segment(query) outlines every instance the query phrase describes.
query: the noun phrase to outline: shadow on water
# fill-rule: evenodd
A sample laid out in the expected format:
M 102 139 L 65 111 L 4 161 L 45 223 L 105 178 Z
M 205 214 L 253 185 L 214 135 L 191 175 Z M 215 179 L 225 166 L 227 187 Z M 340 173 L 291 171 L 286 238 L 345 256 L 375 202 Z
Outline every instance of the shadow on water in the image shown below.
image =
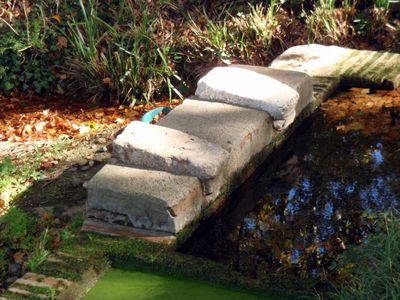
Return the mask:
M 340 94 L 337 99 L 329 100 L 289 139 L 279 152 L 275 154 L 240 188 L 233 194 L 226 207 L 217 215 L 202 224 L 188 241 L 181 247 L 180 251 L 222 262 L 250 277 L 262 279 L 272 272 L 330 279 L 335 278 L 337 271 L 335 267 L 337 256 L 350 246 L 361 243 L 367 234 L 374 231 L 377 225 L 375 216 L 379 213 L 398 208 L 400 199 L 400 144 L 398 138 L 388 138 L 400 133 L 400 124 L 393 124 L 392 111 L 387 112 L 385 103 L 377 103 L 385 97 L 362 95 L 368 100 L 379 106 L 379 109 L 367 111 L 356 107 L 365 104 L 365 99 L 357 98 L 360 94 L 360 90 Z M 375 128 L 369 129 L 369 134 L 364 134 L 370 121 Z M 400 101 L 398 93 L 395 105 Z M 360 100 L 351 102 L 354 97 Z

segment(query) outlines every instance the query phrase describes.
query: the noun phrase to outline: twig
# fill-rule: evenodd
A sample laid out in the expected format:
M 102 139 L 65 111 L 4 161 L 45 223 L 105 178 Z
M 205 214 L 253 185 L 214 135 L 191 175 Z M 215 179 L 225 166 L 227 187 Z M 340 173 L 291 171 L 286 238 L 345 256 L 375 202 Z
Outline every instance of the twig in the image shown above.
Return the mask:
M 26 29 L 28 42 L 30 43 L 30 33 L 29 26 L 30 28 L 29 20 L 26 9 L 26 5 L 25 0 L 22 1 L 24 13 L 26 21 L 26 27 L 27 27 Z
M 0 20 L 4 22 L 18 37 L 19 35 L 19 34 L 6 20 L 1 17 L 0 16 Z

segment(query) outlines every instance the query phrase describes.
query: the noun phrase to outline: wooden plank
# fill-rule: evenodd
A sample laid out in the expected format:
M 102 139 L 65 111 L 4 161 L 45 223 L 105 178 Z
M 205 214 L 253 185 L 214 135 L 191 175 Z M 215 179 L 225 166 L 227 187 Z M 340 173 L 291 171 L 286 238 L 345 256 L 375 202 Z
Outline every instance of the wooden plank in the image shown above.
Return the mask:
M 107 235 L 114 236 L 124 237 L 136 239 L 141 239 L 153 242 L 160 243 L 169 244 L 167 245 L 173 244 L 176 240 L 176 236 L 172 235 L 172 234 L 154 231 L 147 230 L 114 224 L 112 224 L 92 219 L 86 219 L 82 227 L 82 231 L 91 232 Z

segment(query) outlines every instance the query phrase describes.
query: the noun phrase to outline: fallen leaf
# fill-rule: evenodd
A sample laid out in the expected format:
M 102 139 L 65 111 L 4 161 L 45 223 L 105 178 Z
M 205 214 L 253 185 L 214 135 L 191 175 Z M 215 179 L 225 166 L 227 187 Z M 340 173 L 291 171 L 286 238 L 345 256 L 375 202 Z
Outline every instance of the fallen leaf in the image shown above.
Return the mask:
M 22 251 L 15 252 L 13 256 L 15 263 L 19 264 L 23 264 L 24 260 L 24 258 L 26 255 L 26 253 Z
M 63 36 L 59 36 L 57 39 L 57 48 L 60 49 L 67 48 L 68 46 L 68 40 Z
M 53 15 L 50 19 L 57 21 L 59 23 L 61 23 L 62 19 L 60 15 L 56 14 L 57 15 Z

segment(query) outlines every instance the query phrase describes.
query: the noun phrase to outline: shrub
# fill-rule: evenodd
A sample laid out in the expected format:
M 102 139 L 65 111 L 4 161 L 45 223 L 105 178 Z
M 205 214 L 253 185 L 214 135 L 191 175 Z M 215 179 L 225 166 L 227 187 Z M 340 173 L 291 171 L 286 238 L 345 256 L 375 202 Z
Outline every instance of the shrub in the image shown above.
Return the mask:
M 65 34 L 73 48 L 72 58 L 68 59 L 66 73 L 69 77 L 69 83 L 68 87 L 71 93 L 90 96 L 94 99 L 105 98 L 111 99 L 115 98 L 134 103 L 138 100 L 144 99 L 148 101 L 166 91 L 172 96 L 172 91 L 180 95 L 173 82 L 180 80 L 173 67 L 170 57 L 173 49 L 166 39 L 159 40 L 157 28 L 160 21 L 150 14 L 145 5 L 138 6 L 128 0 L 123 0 L 115 9 L 108 23 L 98 16 L 99 3 L 92 1 L 88 1 L 88 7 L 80 0 L 83 18 L 81 21 L 74 19 L 68 24 Z
M 28 6 L 28 1 L 22 1 L 15 4 L 14 9 L 9 8 L 4 15 L 9 16 L 8 21 L 4 19 L 0 24 L 0 92 L 9 94 L 16 89 L 23 91 L 32 90 L 38 93 L 53 91 L 57 85 L 55 74 L 56 74 L 55 66 L 61 64 L 63 60 L 63 49 L 57 48 L 57 35 L 55 31 L 49 27 L 50 20 L 45 17 L 43 9 L 39 1 L 39 4 Z M 13 11 L 15 15 L 11 15 Z

